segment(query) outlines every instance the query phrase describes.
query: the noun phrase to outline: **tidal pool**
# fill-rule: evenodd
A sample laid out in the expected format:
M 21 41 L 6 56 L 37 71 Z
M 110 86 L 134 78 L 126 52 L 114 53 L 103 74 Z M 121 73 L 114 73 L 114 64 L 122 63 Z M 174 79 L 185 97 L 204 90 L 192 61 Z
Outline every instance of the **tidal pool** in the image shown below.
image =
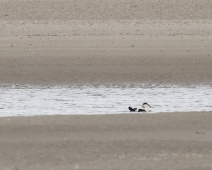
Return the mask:
M 153 107 L 146 113 L 173 112 L 207 111 L 212 111 L 212 86 L 191 86 L 187 87 L 181 86 L 173 86 L 153 85 L 149 86 L 145 85 L 139 85 L 133 86 L 131 85 L 117 86 L 53 86 L 45 87 L 22 85 L 0 85 L 0 116 L 15 116 L 20 115 L 24 116 L 41 115 L 51 115 L 86 114 L 120 114 L 129 113 L 128 106 L 140 108 L 142 107 L 142 103 L 147 102 Z

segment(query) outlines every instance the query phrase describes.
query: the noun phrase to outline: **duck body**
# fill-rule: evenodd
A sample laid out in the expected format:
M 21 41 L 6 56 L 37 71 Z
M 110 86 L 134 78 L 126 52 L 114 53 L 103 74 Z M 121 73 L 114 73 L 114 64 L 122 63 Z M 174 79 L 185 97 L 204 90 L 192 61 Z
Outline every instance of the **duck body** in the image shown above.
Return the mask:
M 129 112 L 134 112 L 138 109 L 137 108 L 133 108 L 129 106 L 128 109 L 131 111 Z
M 146 110 L 144 109 L 138 109 L 138 112 L 146 112 Z

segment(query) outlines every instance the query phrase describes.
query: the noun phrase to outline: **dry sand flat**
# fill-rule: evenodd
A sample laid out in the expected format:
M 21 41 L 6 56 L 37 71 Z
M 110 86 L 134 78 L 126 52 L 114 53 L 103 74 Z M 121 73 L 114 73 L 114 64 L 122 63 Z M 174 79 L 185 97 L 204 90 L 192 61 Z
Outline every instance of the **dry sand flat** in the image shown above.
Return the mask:
M 21 37 L 2 37 L 0 43 L 3 48 L 0 51 L 0 80 L 1 84 L 9 84 L 11 83 L 45 85 L 66 84 L 102 84 L 143 83 L 178 84 L 211 84 L 212 80 L 212 37 L 191 36 L 186 36 L 181 38 L 172 37 L 128 36 L 121 36 L 95 36 L 57 37 Z
M 18 83 L 23 84 L 74 84 L 139 83 L 196 84 L 211 83 L 212 75 L 210 67 L 211 63 L 212 47 L 212 2 L 208 0 L 141 0 L 135 0 L 131 1 L 125 0 L 111 0 L 107 1 L 99 0 L 80 0 L 76 1 L 72 0 L 54 1 L 49 0 L 39 1 L 8 0 L 10 1 L 0 0 L 0 70 L 0 84 Z
M 155 169 L 162 170 L 166 169 L 199 170 L 207 170 L 212 168 L 212 124 L 211 126 L 212 112 L 206 113 L 174 113 L 148 114 L 115 115 L 95 116 L 49 116 L 27 117 L 12 117 L 0 119 L 0 165 L 1 169 L 22 170 L 44 170 L 49 169 L 56 170 L 61 169 L 65 170 L 76 169 L 88 170 L 93 169 L 124 169 L 145 169 L 151 170 Z
M 35 1 L 31 0 L 1 0 L 0 3 L 1 19 L 10 20 L 28 20 L 33 21 L 42 20 L 46 21 L 55 20 L 60 20 L 64 21 L 69 20 L 110 20 L 133 19 L 164 19 L 162 20 L 171 19 L 211 19 L 212 15 L 211 9 L 212 7 L 212 2 L 209 0 L 143 0 L 130 0 L 132 1 L 124 0 L 106 0 L 108 1 L 100 0 L 39 0 Z

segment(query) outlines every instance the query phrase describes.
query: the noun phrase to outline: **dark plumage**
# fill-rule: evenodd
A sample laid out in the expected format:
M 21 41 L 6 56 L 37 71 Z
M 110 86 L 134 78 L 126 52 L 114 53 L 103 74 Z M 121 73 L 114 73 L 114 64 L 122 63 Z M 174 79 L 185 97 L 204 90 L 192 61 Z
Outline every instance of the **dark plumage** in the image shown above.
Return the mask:
M 138 112 L 146 112 L 146 110 L 144 109 L 138 109 Z
M 129 106 L 128 109 L 131 111 L 129 112 L 134 112 L 138 109 L 137 108 L 133 108 Z

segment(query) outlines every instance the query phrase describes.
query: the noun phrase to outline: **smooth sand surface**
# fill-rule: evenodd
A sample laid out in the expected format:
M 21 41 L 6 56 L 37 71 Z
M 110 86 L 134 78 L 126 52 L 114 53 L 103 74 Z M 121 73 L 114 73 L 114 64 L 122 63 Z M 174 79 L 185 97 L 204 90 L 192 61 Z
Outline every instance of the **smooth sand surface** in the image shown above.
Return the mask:
M 0 44 L 5 47 L 0 51 L 0 80 L 1 84 L 24 84 L 47 85 L 69 84 L 86 85 L 123 84 L 123 83 L 132 84 L 179 84 L 183 85 L 200 84 L 211 84 L 212 80 L 212 37 L 193 36 L 184 38 L 160 36 L 161 37 L 129 36 L 102 36 L 92 37 L 88 36 L 80 37 L 40 37 L 26 37 L 22 39 L 18 37 L 4 37 L 0 39 Z
M 43 170 L 50 169 L 55 170 L 62 169 L 60 170 L 80 169 L 85 170 L 104 169 L 102 170 L 114 169 L 119 170 L 140 169 L 151 170 L 155 169 L 162 170 L 166 169 L 197 170 L 204 170 L 212 168 L 212 126 L 211 122 L 212 118 L 212 112 L 200 113 L 172 113 L 150 114 L 135 114 L 87 116 L 48 116 L 26 117 L 8 117 L 0 119 L 0 165 L 1 169 L 22 170 Z

